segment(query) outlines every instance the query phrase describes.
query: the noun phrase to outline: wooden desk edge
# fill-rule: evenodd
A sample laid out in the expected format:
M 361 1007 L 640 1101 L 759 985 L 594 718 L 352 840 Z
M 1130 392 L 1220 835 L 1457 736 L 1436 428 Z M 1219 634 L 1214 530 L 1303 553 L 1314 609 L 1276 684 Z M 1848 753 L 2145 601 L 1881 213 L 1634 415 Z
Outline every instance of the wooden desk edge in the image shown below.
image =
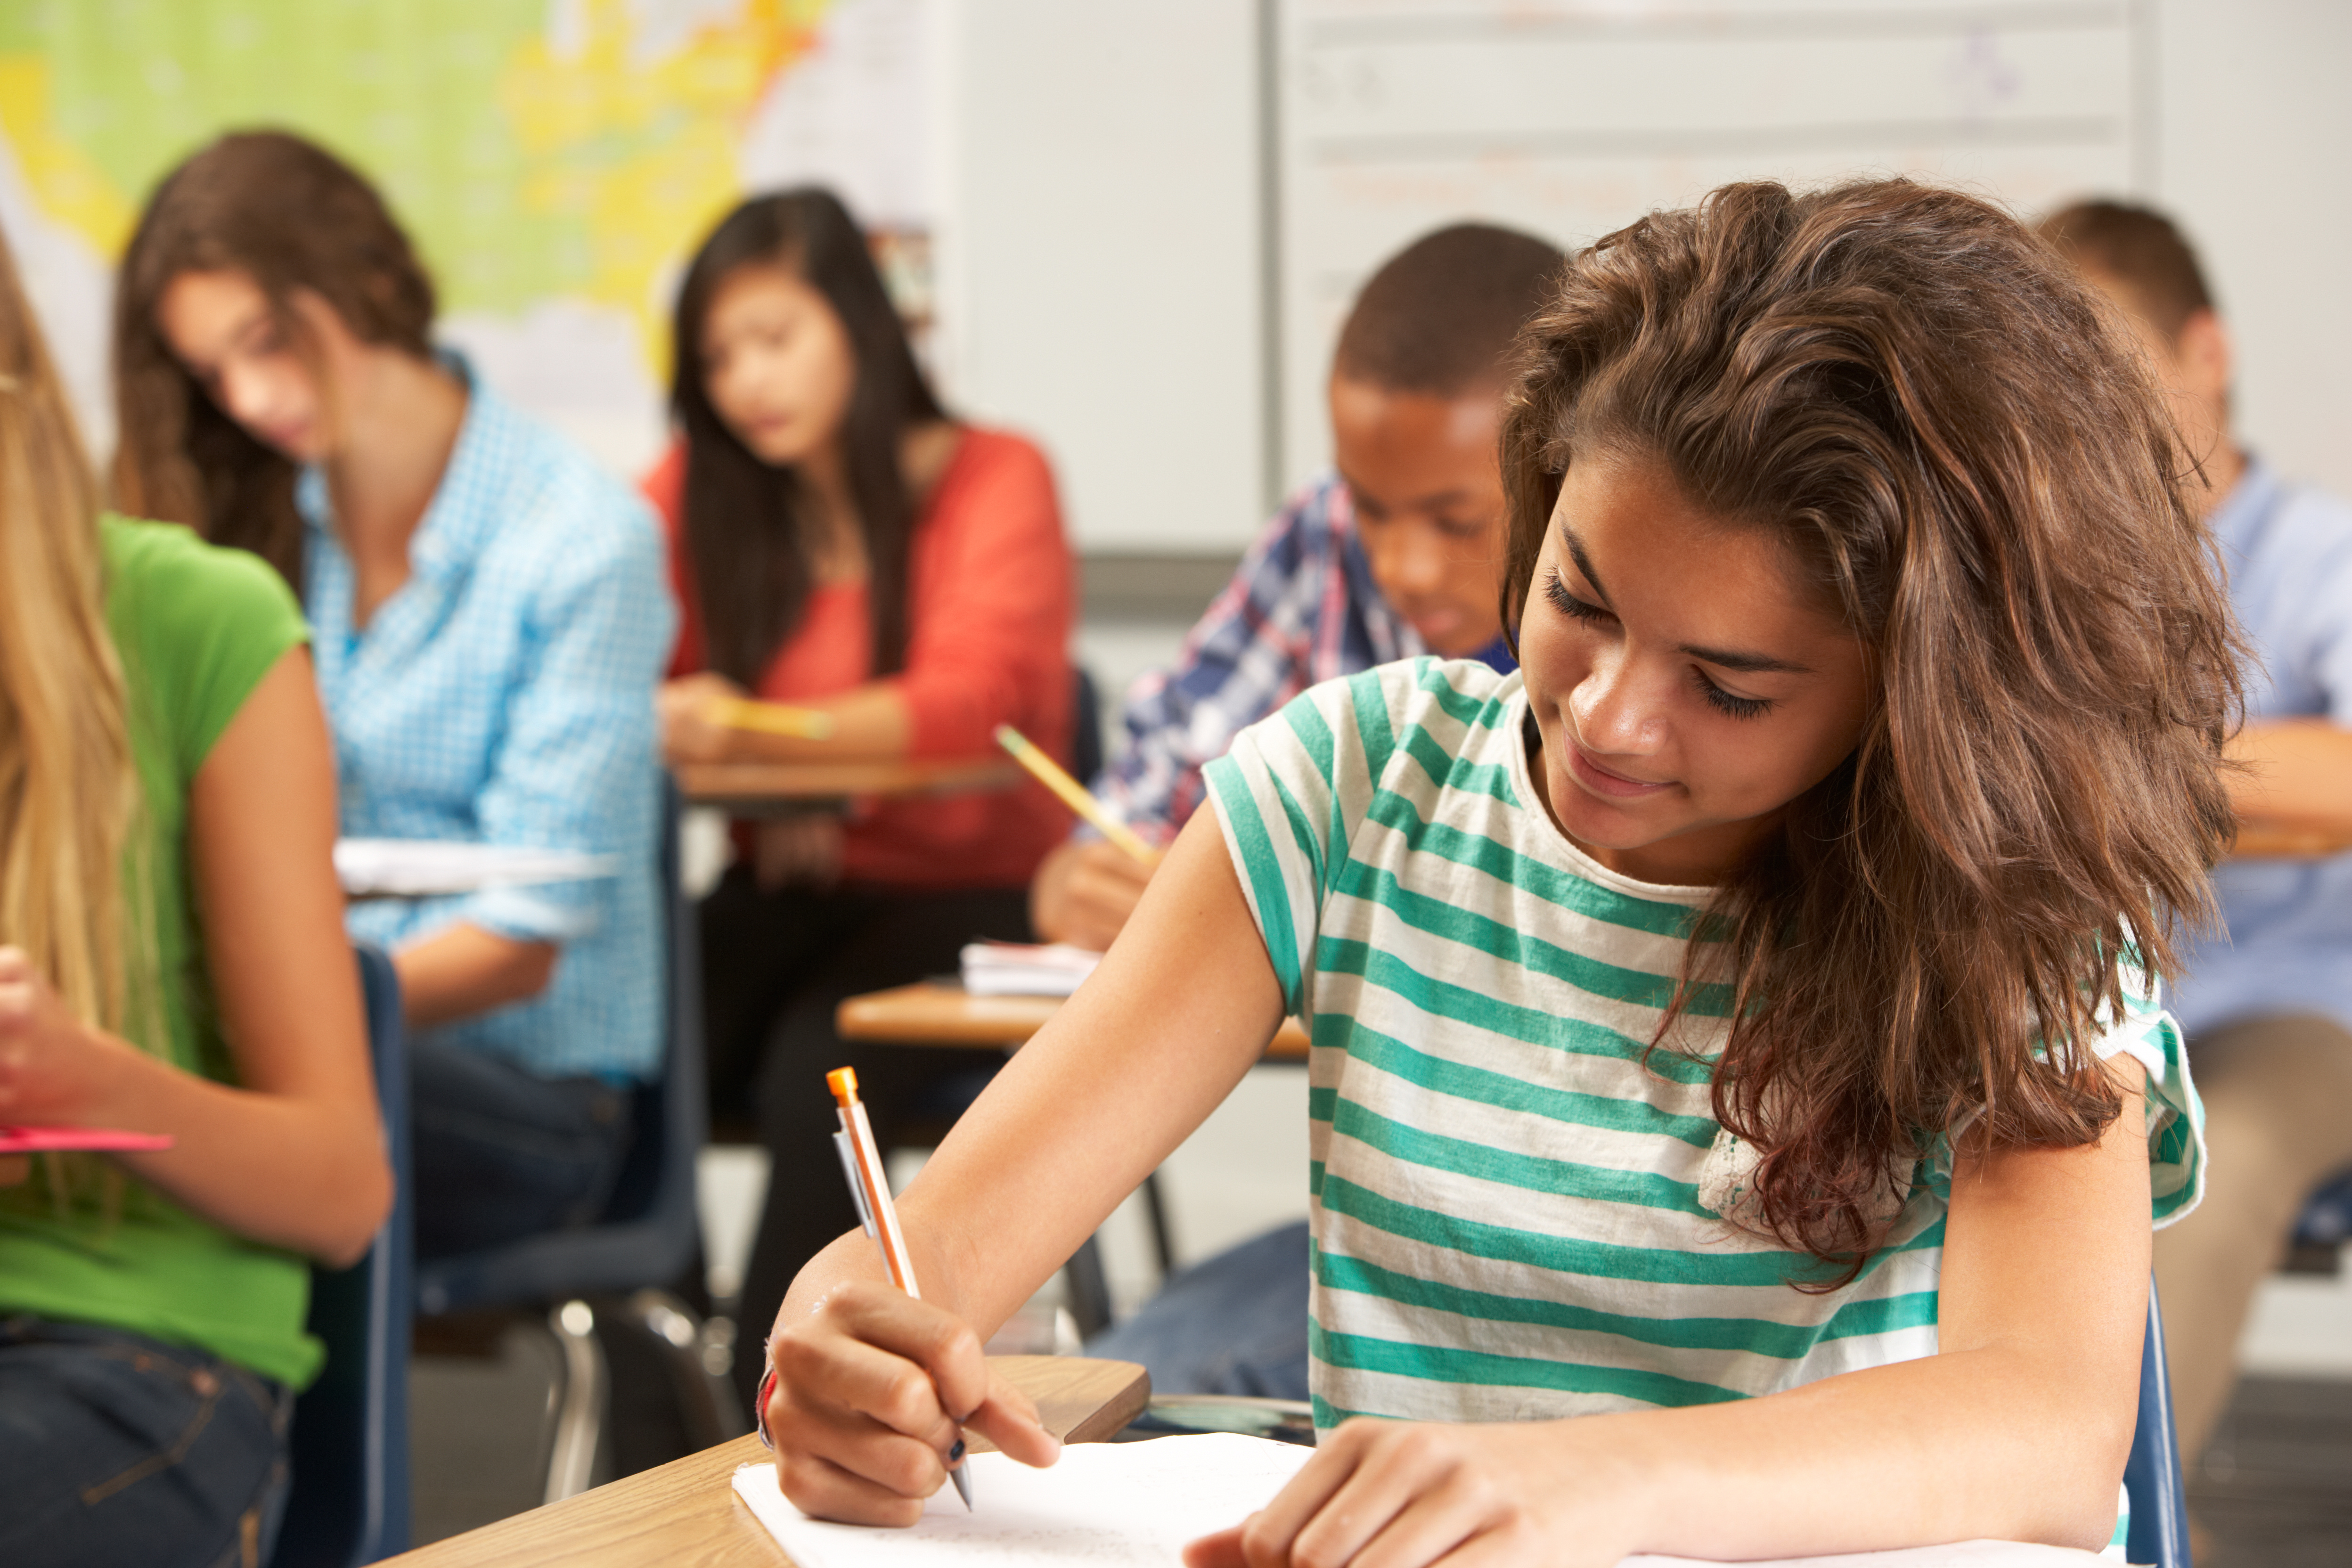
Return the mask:
M 898 1044 L 1012 1048 L 1024 1043 L 1055 1016 L 1065 999 L 1044 996 L 973 996 L 955 986 L 920 982 L 845 998 L 836 1007 L 835 1026 L 842 1038 Z M 1270 1060 L 1306 1060 L 1310 1038 L 1296 1019 L 1285 1017 L 1265 1056 Z
M 687 1562 L 715 1568 L 779 1568 L 789 1562 L 780 1546 L 732 1491 L 732 1475 L 741 1465 L 769 1462 L 770 1455 L 756 1436 L 740 1437 L 582 1494 L 403 1554 L 388 1562 L 412 1568 L 551 1568 L 557 1563 L 607 1568 Z M 1068 1442 L 1099 1441 L 1123 1428 L 1147 1407 L 1150 1375 L 1137 1363 L 1080 1357 L 992 1357 L 1009 1380 L 1036 1401 L 1044 1425 Z

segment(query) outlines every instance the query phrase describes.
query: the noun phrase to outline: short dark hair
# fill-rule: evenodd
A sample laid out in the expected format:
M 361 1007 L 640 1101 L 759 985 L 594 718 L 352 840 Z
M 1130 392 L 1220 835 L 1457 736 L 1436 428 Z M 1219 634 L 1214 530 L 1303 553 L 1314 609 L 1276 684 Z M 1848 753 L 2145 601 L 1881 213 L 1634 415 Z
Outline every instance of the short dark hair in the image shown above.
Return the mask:
M 1334 365 L 1340 375 L 1391 390 L 1448 397 L 1507 380 L 1507 354 L 1518 329 L 1542 304 L 1566 258 L 1559 248 L 1534 236 L 1490 225 L 1461 223 L 1424 236 L 1385 262 L 1362 289 L 1340 335 Z
M 2177 342 L 2181 329 L 2197 311 L 2214 310 L 2214 300 L 2193 248 L 2171 219 L 2152 208 L 2105 199 L 2077 202 L 2045 217 L 2038 226 L 2040 235 L 2084 269 L 2111 277 L 2128 292 L 2131 301 L 2168 342 Z

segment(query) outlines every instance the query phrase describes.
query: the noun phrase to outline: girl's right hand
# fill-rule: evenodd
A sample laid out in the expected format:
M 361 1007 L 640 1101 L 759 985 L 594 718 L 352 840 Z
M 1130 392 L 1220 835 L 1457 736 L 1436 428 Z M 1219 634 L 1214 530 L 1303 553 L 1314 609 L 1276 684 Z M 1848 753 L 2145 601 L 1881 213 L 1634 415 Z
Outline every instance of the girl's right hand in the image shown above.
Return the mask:
M 782 1490 L 810 1516 L 863 1524 L 908 1526 L 920 1517 L 925 1500 L 944 1482 L 960 1426 L 984 1434 L 1005 1454 L 1032 1467 L 1050 1466 L 1059 1455 L 1060 1442 L 1043 1428 L 1033 1403 L 989 1367 L 978 1334 L 953 1314 L 883 1284 L 860 1281 L 839 1285 L 772 1339 L 768 1352 L 777 1376 L 764 1414 Z
M 671 763 L 726 761 L 732 753 L 735 731 L 716 721 L 713 714 L 718 700 L 744 698 L 747 694 L 741 687 L 715 672 L 702 672 L 666 681 L 656 691 L 656 707 L 665 761 Z
M 21 948 L 0 946 L 0 1124 L 105 1124 L 104 1100 L 119 1057 L 107 1040 L 81 1024 Z

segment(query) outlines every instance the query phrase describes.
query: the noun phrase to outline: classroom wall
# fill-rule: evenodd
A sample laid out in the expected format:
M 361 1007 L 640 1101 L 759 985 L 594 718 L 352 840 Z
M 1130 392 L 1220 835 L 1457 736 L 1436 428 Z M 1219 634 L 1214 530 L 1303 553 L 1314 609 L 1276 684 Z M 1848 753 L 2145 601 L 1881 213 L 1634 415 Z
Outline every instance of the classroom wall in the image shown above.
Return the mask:
M 2160 0 L 2158 41 L 2162 114 L 2156 195 L 2189 229 L 2234 334 L 2239 355 L 2237 414 L 2243 436 L 2284 471 L 2352 498 L 2352 288 L 2347 284 L 2347 258 L 2352 258 L 2352 193 L 2342 163 L 2352 143 L 2352 92 L 2346 91 L 2345 70 L 2352 61 L 2352 7 L 2329 0 Z
M 955 391 L 971 407 L 1036 432 L 1055 452 L 1079 547 L 1096 552 L 1238 552 L 1263 520 L 1272 473 L 1264 437 L 1257 60 L 1264 0 L 1200 0 L 1181 7 L 1084 0 L 948 0 L 955 19 L 951 152 L 945 167 L 942 272 Z M 2203 248 L 2239 340 L 2241 420 L 2246 436 L 2284 471 L 2352 492 L 2352 294 L 2339 279 L 2352 240 L 2338 152 L 2352 143 L 2352 97 L 2340 84 L 2352 47 L 2352 8 L 2328 0 L 2142 0 L 2138 17 L 2153 38 L 2156 152 L 2146 194 L 2177 212 Z
M 950 132 L 940 149 L 939 268 L 943 382 L 960 405 L 1042 437 L 1055 462 L 1076 543 L 1083 549 L 1185 552 L 1237 550 L 1259 521 L 1261 495 L 1255 6 L 1250 0 L 1191 0 L 1173 5 L 1087 0 L 949 0 L 941 7 Z

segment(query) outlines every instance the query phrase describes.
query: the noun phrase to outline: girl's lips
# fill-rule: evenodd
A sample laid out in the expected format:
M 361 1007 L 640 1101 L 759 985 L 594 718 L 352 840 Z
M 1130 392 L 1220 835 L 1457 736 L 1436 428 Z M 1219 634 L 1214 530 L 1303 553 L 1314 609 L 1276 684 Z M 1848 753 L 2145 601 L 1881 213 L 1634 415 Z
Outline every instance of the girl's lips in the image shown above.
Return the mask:
M 1659 793 L 1671 787 L 1671 783 L 1640 781 L 1612 772 L 1592 760 L 1580 745 L 1570 740 L 1564 748 L 1570 772 L 1579 784 L 1594 794 L 1613 798 L 1636 798 Z

